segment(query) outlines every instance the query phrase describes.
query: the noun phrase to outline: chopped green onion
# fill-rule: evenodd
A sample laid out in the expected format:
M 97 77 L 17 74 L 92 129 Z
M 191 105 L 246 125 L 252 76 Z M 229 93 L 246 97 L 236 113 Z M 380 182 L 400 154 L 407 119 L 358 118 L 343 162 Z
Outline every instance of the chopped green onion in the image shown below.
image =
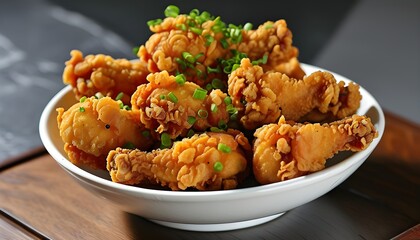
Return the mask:
M 97 92 L 95 95 L 95 98 L 100 99 L 104 97 L 104 96 L 101 92 Z
M 199 88 L 195 89 L 195 90 L 193 94 L 193 98 L 196 99 L 203 100 L 205 99 L 207 95 L 207 91 L 203 89 Z
M 234 113 L 230 115 L 230 120 L 235 121 L 236 121 L 238 116 L 238 112 Z
M 221 172 L 223 169 L 223 164 L 219 161 L 218 161 L 214 163 L 213 167 L 214 171 L 219 172 Z
M 249 22 L 245 24 L 243 28 L 243 29 L 247 31 L 252 30 L 253 26 L 251 22 L 250 24 Z
M 160 139 L 161 137 L 161 145 L 164 147 L 170 147 L 172 143 L 172 141 L 168 133 L 162 133 Z
M 116 96 L 115 100 L 117 101 L 122 99 L 124 94 L 125 93 L 121 92 Z
M 176 17 L 178 16 L 180 11 L 178 7 L 173 5 L 169 5 L 165 10 L 164 13 L 166 17 Z
M 223 130 L 217 127 L 210 127 L 210 131 L 213 132 L 220 133 L 218 132 L 223 132 Z
M 207 67 L 207 72 L 210 73 L 220 73 L 221 72 L 219 64 L 216 68 Z
M 194 63 L 196 60 L 192 54 L 188 52 L 183 52 L 182 55 L 183 58 L 190 63 Z
M 118 100 L 117 103 L 119 104 L 119 108 L 122 109 L 123 109 L 124 105 L 122 101 L 120 100 Z
M 198 35 L 201 35 L 203 30 L 203 29 L 196 27 L 190 27 L 190 29 L 189 27 L 190 31 Z
M 85 108 L 84 107 L 80 107 L 79 110 L 79 112 L 85 112 Z
M 162 100 L 165 100 L 166 98 L 166 96 L 162 94 L 158 97 Z
M 168 95 L 169 100 L 173 102 L 173 103 L 177 103 L 178 102 L 178 98 L 176 96 L 173 92 L 169 92 Z
M 241 66 L 239 65 L 241 64 L 234 64 L 232 67 L 231 71 L 233 72 L 234 71 Z
M 208 34 L 205 36 L 206 42 L 206 46 L 208 46 L 214 41 L 214 37 Z
M 219 143 L 217 147 L 218 149 L 219 150 L 225 153 L 229 153 L 231 152 L 231 148 L 225 144 L 223 143 Z
M 210 108 L 211 110 L 211 112 L 217 112 L 218 108 L 216 104 L 214 103 L 212 103 Z
M 147 21 L 147 25 L 150 27 L 153 26 L 158 25 L 164 21 L 161 19 L 154 19 L 156 20 L 151 20 Z
M 205 88 L 206 88 L 207 91 L 211 91 L 213 89 L 211 84 L 209 83 L 208 83 Z
M 265 29 L 269 29 L 273 28 L 273 24 L 266 24 Z
M 195 134 L 194 130 L 190 129 L 189 130 L 187 133 L 187 137 L 189 137 L 189 138 L 193 136 Z
M 186 78 L 184 74 L 178 74 L 175 78 L 175 80 L 178 84 L 182 86 L 183 85 L 185 84 L 186 80 Z
M 84 101 L 88 98 L 86 96 L 82 96 L 84 97 L 80 98 L 80 103 L 86 102 Z
M 193 116 L 188 116 L 187 121 L 190 125 L 192 125 L 196 122 L 196 118 Z
M 222 80 L 218 79 L 219 78 L 214 78 L 211 83 L 211 84 L 214 89 L 223 89 L 225 86 Z
M 226 130 L 228 127 L 225 121 L 224 120 L 220 120 L 218 123 L 218 127 L 223 130 Z
M 178 58 L 173 59 L 180 65 L 181 69 L 185 70 L 187 67 L 186 63 L 182 60 L 182 59 Z
M 208 116 L 208 112 L 206 110 L 202 109 L 200 109 L 197 114 L 199 114 L 197 115 L 201 118 L 207 118 Z
M 145 131 L 141 131 L 143 132 L 141 133 L 143 137 L 149 138 L 150 136 L 150 132 L 147 130 L 143 130 Z
M 223 48 L 226 49 L 230 46 L 229 45 L 226 39 L 224 38 L 222 38 L 221 40 L 220 38 L 220 42 Z
M 138 47 L 133 47 L 132 51 L 134 55 L 137 55 L 138 52 L 140 47 L 136 46 Z
M 176 24 L 176 28 L 182 30 L 182 31 L 186 31 L 187 30 L 187 26 L 184 24 Z
M 229 114 L 234 114 L 238 112 L 238 110 L 231 104 L 230 104 L 226 106 L 226 109 Z
M 127 105 L 125 105 L 124 104 L 123 109 L 128 111 L 131 110 L 131 107 Z
M 128 142 L 124 144 L 123 147 L 123 148 L 128 149 L 135 149 L 136 148 L 134 144 L 132 142 Z
M 232 100 L 228 95 L 226 98 L 225 96 L 224 102 L 227 106 L 228 105 L 232 104 Z

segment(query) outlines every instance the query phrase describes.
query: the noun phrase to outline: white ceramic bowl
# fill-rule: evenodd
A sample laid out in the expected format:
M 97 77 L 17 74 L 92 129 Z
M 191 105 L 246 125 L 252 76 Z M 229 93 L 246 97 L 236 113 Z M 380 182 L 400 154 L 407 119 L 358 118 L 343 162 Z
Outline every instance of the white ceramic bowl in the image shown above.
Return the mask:
M 347 179 L 367 158 L 372 152 L 380 140 L 384 131 L 385 121 L 383 111 L 378 103 L 371 94 L 361 87 L 360 91 L 363 97 L 360 108 L 357 113 L 369 115 L 380 135 L 363 151 L 355 153 L 347 153 L 339 154 L 332 159 L 328 161 L 328 165 L 324 170 L 294 179 L 278 183 L 261 186 L 253 186 L 240 189 L 204 192 L 189 192 L 156 190 L 124 185 L 112 182 L 106 171 L 95 171 L 80 168 L 69 162 L 63 148 L 63 143 L 59 135 L 56 119 L 56 107 L 62 107 L 67 108 L 76 102 L 70 87 L 66 87 L 53 97 L 44 110 L 41 117 L 39 130 L 42 141 L 47 150 L 60 166 L 93 194 L 101 196 L 119 206 L 123 210 L 143 217 L 160 224 L 174 228 L 197 231 L 220 231 L 238 229 L 257 225 L 269 221 L 278 217 L 283 213 L 313 200 L 325 194 Z M 324 70 L 302 63 L 303 68 L 308 75 L 317 70 Z M 345 77 L 333 73 L 337 80 L 342 80 L 349 82 Z

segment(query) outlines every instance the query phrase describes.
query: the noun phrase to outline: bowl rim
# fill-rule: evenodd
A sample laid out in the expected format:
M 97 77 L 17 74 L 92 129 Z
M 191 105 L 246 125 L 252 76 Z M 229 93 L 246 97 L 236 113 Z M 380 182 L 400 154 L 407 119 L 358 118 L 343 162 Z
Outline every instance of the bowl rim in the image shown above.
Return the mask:
M 363 151 L 353 153 L 352 155 L 339 162 L 320 171 L 286 181 L 237 189 L 212 191 L 176 191 L 151 189 L 117 183 L 111 181 L 95 175 L 84 170 L 68 161 L 66 156 L 62 155 L 60 151 L 55 147 L 48 129 L 49 120 L 56 111 L 57 105 L 65 95 L 72 91 L 71 86 L 65 86 L 49 101 L 42 112 L 39 125 L 39 131 L 42 142 L 49 153 L 62 168 L 74 174 L 83 178 L 101 185 L 109 189 L 113 189 L 136 195 L 140 194 L 145 198 L 151 198 L 156 199 L 156 195 L 168 201 L 199 202 L 217 201 L 229 199 L 234 200 L 248 197 L 263 196 L 283 190 L 286 191 L 318 182 L 340 174 L 353 165 L 365 160 L 376 147 L 382 137 L 385 126 L 385 119 L 383 111 L 377 100 L 366 90 L 361 85 L 360 88 L 363 98 L 367 97 L 372 106 L 370 107 L 375 107 L 378 112 L 378 123 L 376 127 L 378 132 L 378 137 Z M 310 69 L 309 71 L 305 70 L 307 74 L 318 70 L 331 72 L 337 80 L 350 81 L 349 79 L 341 75 L 325 69 L 307 64 L 301 63 L 303 69 Z

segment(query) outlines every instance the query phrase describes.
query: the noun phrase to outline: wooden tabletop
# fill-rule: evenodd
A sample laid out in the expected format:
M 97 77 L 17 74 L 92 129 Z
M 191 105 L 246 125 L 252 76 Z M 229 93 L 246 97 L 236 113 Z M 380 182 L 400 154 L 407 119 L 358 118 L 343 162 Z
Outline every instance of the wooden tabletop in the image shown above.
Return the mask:
M 74 181 L 46 152 L 34 155 L 0 171 L 0 239 L 165 239 L 334 239 L 390 239 L 412 227 L 410 234 L 419 234 L 420 212 L 420 147 L 420 127 L 390 113 L 386 113 L 386 129 L 382 140 L 375 151 L 367 160 L 349 179 L 327 194 L 309 203 L 291 210 L 281 217 L 262 225 L 235 231 L 206 233 L 177 230 L 161 226 L 134 215 L 123 212 L 106 200 L 93 195 Z

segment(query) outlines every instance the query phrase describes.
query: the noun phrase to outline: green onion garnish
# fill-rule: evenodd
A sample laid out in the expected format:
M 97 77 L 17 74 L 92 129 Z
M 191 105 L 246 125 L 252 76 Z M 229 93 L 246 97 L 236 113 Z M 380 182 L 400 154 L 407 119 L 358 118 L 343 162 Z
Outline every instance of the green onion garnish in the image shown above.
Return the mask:
M 85 112 L 85 108 L 84 107 L 80 107 L 79 110 L 79 112 Z
M 140 47 L 136 46 L 138 47 L 133 47 L 132 51 L 134 55 L 137 55 L 138 52 Z
M 210 127 L 210 131 L 213 132 L 217 132 L 215 133 L 222 132 L 223 132 L 223 130 L 217 127 Z
M 135 146 L 132 142 L 128 142 L 124 144 L 123 147 L 123 148 L 128 149 L 135 149 Z
M 162 100 L 165 100 L 166 98 L 166 96 L 162 94 L 158 97 Z
M 196 122 L 196 118 L 193 116 L 188 116 L 187 121 L 190 125 L 192 125 Z
M 150 27 L 153 26 L 158 25 L 164 21 L 161 19 L 154 19 L 156 20 L 151 20 L 147 21 L 147 25 Z
M 194 57 L 191 53 L 187 52 L 183 52 L 182 55 L 183 58 L 190 63 L 194 63 L 195 62 L 195 58 Z
M 104 97 L 104 96 L 101 92 L 97 92 L 95 95 L 95 98 L 100 99 Z
M 212 110 L 210 111 L 214 113 L 215 112 L 217 112 L 218 108 L 216 104 L 214 103 L 212 103 L 210 109 Z
M 214 171 L 219 172 L 221 172 L 223 169 L 223 164 L 219 161 L 218 161 L 214 163 L 213 167 Z
M 222 80 L 218 79 L 219 78 L 214 78 L 211 83 L 213 88 L 216 89 L 223 89 L 225 86 Z
M 169 92 L 168 95 L 169 100 L 173 102 L 173 103 L 177 103 L 178 102 L 178 98 L 176 96 L 173 92 Z
M 187 26 L 184 24 L 178 24 L 177 23 L 176 28 L 181 30 L 183 31 L 186 31 L 187 30 Z
M 172 141 L 168 133 L 162 133 L 160 139 L 161 137 L 161 145 L 164 147 L 170 147 L 172 143 Z
M 223 143 L 219 143 L 217 147 L 218 150 L 223 152 L 225 153 L 229 153 L 231 152 L 231 148 L 225 144 Z
M 202 109 L 201 108 L 198 112 L 198 116 L 201 118 L 207 118 L 208 116 L 208 112 L 206 110 Z
M 224 120 L 220 120 L 218 123 L 218 127 L 223 130 L 226 130 L 228 126 L 227 125 L 225 121 Z
M 206 90 L 199 88 L 195 89 L 195 90 L 193 94 L 193 98 L 195 99 L 204 100 L 206 98 L 207 92 Z
M 184 74 L 179 74 L 175 77 L 175 81 L 180 85 L 184 85 L 186 81 L 186 78 Z
M 124 94 L 125 93 L 121 92 L 116 96 L 115 100 L 117 101 L 122 99 Z
M 86 102 L 84 101 L 88 98 L 86 96 L 82 96 L 84 97 L 80 98 L 80 103 Z
M 247 31 L 252 30 L 253 26 L 252 24 L 248 22 L 249 23 L 246 23 L 243 28 L 243 29 Z
M 187 133 L 187 137 L 191 137 L 195 134 L 194 130 L 190 129 L 189 130 Z
M 208 85 L 207 83 L 205 87 L 207 91 L 211 91 L 213 88 L 211 84 L 209 82 Z
M 147 130 L 143 130 L 145 131 L 141 131 L 143 132 L 141 133 L 143 137 L 149 138 L 150 136 L 150 132 Z
M 169 5 L 164 11 L 165 16 L 168 17 L 176 17 L 178 16 L 180 11 L 178 7 L 173 5 Z
M 226 98 L 225 96 L 224 102 L 227 106 L 228 105 L 232 104 L 232 100 L 228 95 Z

